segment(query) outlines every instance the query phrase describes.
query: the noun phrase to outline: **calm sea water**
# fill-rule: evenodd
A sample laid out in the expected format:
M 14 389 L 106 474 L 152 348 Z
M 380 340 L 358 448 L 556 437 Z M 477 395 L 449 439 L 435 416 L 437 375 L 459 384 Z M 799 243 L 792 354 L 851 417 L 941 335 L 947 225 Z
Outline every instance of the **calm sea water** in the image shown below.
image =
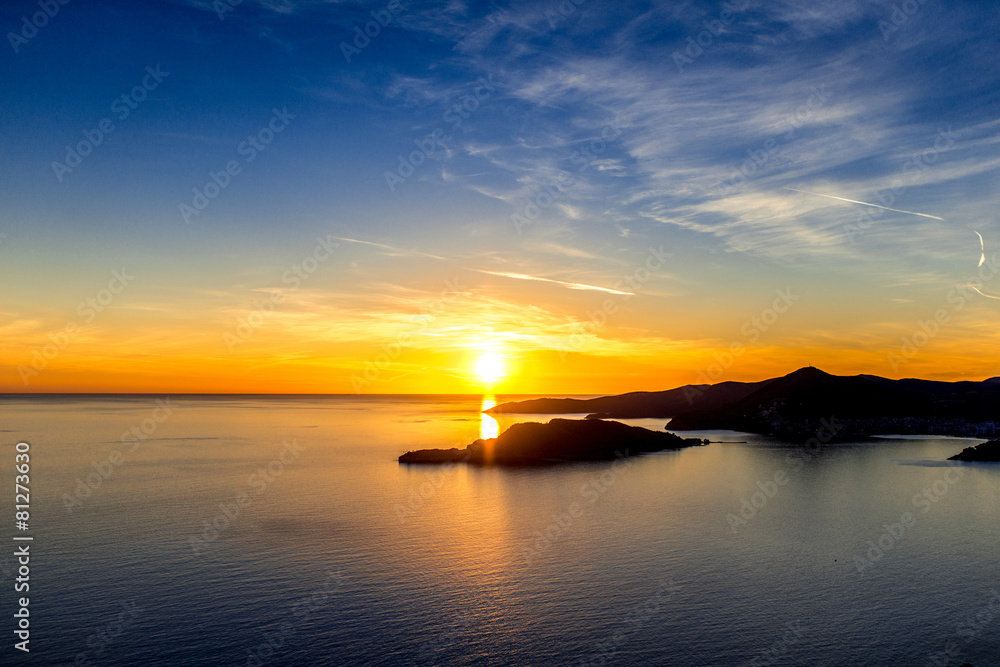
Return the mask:
M 31 443 L 31 664 L 44 665 L 765 665 L 926 665 L 948 648 L 952 664 L 1000 665 L 1000 468 L 983 465 L 944 466 L 941 461 L 975 441 L 945 438 L 889 439 L 813 447 L 808 451 L 770 439 L 726 432 L 703 435 L 733 442 L 635 458 L 627 465 L 581 464 L 539 469 L 401 467 L 395 457 L 412 448 L 464 446 L 513 422 L 481 416 L 481 397 L 172 397 L 169 414 L 150 397 L 11 398 L 3 396 L 2 485 L 13 505 L 14 442 Z M 15 595 L 6 584 L 3 664 L 16 664 L 12 636 Z M 13 556 L 3 555 L 4 579 L 15 577 Z M 627 421 L 662 429 L 660 419 Z

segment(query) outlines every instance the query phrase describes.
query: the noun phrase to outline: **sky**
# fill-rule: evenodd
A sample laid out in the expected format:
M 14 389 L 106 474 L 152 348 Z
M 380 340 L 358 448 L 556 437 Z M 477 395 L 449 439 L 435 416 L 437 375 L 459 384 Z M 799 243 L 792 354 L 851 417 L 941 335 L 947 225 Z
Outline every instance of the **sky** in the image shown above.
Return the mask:
M 512 2 L 345 2 L 310 0 L 102 2 L 44 0 L 0 5 L 0 281 L 0 392 L 501 393 L 605 394 L 729 380 L 759 380 L 812 364 L 831 373 L 976 380 L 1000 375 L 1000 187 L 1000 19 L 990 2 L 599 2 L 595 0 Z

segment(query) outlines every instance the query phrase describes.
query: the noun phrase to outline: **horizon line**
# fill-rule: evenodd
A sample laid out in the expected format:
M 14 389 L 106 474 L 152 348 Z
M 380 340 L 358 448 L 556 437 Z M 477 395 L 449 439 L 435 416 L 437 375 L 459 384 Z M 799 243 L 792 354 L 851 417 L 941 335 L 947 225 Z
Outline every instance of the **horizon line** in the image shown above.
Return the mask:
M 705 383 L 688 383 L 664 389 L 638 389 L 621 392 L 586 392 L 582 393 L 553 391 L 543 392 L 501 392 L 487 390 L 475 392 L 389 392 L 385 393 L 287 392 L 183 392 L 117 391 L 60 391 L 18 392 L 0 391 L 0 398 L 19 397 L 97 396 L 146 397 L 176 396 L 181 397 L 355 397 L 401 397 L 432 396 L 521 397 L 525 396 L 540 397 L 603 397 L 639 393 L 653 393 L 671 391 L 688 387 L 702 387 L 734 382 L 751 384 L 785 377 L 799 371 L 810 368 L 834 377 L 875 377 L 895 382 L 907 380 L 953 383 L 965 382 L 982 383 L 999 380 L 1000 376 L 991 376 L 978 380 L 938 380 L 915 377 L 890 378 L 869 373 L 859 373 L 852 375 L 838 375 L 824 371 L 814 366 L 805 366 L 785 374 L 756 380 L 721 380 Z

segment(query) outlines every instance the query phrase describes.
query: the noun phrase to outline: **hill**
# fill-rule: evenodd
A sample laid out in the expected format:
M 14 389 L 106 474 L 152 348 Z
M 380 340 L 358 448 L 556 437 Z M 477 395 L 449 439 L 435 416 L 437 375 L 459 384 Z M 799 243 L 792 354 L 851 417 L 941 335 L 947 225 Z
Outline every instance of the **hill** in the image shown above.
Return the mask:
M 539 399 L 501 404 L 491 409 L 490 413 L 588 413 L 599 418 L 670 418 L 670 430 L 728 429 L 798 438 L 814 434 L 824 422 L 837 421 L 839 438 L 890 433 L 994 437 L 1000 434 L 1000 383 L 994 378 L 981 382 L 946 382 L 912 379 L 893 380 L 873 375 L 838 376 L 807 366 L 785 376 L 751 383 L 724 382 L 713 385 L 689 385 L 661 392 L 640 392 L 590 399 Z

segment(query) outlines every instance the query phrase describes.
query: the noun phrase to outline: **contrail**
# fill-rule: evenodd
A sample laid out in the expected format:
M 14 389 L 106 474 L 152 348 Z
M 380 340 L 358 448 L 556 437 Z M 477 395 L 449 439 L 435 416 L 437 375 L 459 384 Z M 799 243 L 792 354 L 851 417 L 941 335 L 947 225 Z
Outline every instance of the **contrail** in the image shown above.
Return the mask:
M 970 284 L 969 287 L 983 296 L 992 299 L 1000 300 L 1000 296 L 997 296 L 985 293 L 975 286 Z
M 635 293 L 608 288 L 579 283 L 570 282 L 517 273 L 503 272 L 498 272 L 462 267 L 476 272 L 519 280 L 538 281 L 553 283 L 564 286 L 570 289 L 599 291 L 619 295 L 624 295 L 633 296 Z
M 973 230 L 979 238 L 981 246 L 981 257 L 978 266 L 981 267 L 985 262 L 985 250 L 983 238 L 978 231 Z M 985 293 L 970 282 L 968 286 L 981 295 L 987 298 L 998 300 L 1000 300 L 1000 296 Z
M 869 206 L 891 211 L 914 215 L 944 221 L 944 218 L 932 215 L 892 208 L 880 205 L 840 197 L 831 195 L 807 191 L 786 187 L 785 189 L 797 192 L 815 195 L 852 203 Z
M 537 281 L 552 283 L 576 290 L 589 290 L 621 295 L 633 296 L 635 293 L 608 288 L 579 283 L 558 280 L 524 274 L 504 272 L 497 272 L 456 265 L 452 259 L 414 250 L 407 250 L 384 244 L 361 240 L 342 237 L 334 237 L 330 237 L 341 241 L 371 246 L 399 254 L 422 256 L 446 262 L 467 270 L 484 274 L 497 276 L 520 280 Z
M 448 261 L 446 258 L 414 250 L 408 250 L 384 244 L 367 241 L 341 237 L 330 236 L 330 238 L 351 243 L 368 245 L 390 251 L 394 253 L 422 256 L 434 259 Z

